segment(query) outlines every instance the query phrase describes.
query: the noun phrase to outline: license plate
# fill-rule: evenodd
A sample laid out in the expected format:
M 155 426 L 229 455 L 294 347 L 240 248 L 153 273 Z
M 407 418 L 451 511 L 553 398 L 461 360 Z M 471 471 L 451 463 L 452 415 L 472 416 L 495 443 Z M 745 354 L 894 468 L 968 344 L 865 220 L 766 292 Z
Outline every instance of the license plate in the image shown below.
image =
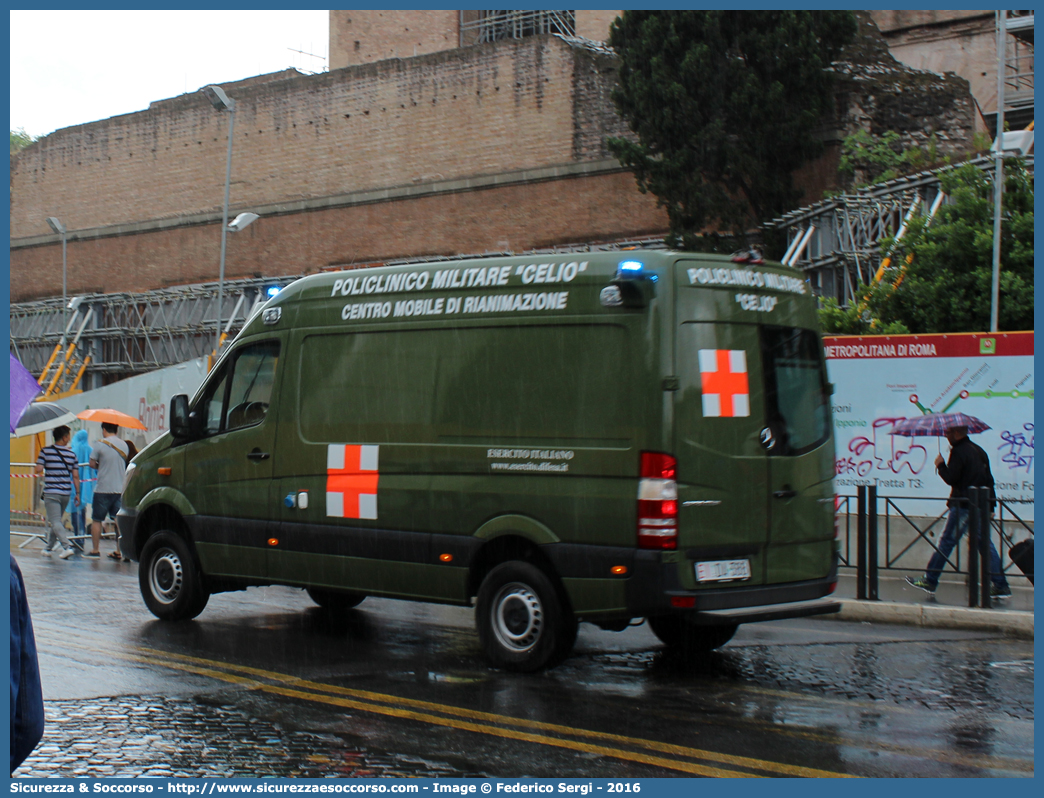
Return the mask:
M 746 559 L 730 560 L 696 562 L 696 578 L 698 582 L 725 581 L 748 579 L 751 577 L 750 562 Z

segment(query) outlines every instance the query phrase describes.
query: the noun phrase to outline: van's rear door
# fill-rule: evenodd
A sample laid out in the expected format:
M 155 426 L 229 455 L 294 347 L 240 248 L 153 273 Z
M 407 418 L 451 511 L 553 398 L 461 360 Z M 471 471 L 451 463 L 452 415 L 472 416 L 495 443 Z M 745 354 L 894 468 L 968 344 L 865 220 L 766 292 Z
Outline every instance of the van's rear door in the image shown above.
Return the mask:
M 828 388 L 820 338 L 815 331 L 815 308 L 801 281 L 777 266 L 735 267 L 731 264 L 681 261 L 677 268 L 676 334 L 674 372 L 679 381 L 674 404 L 674 453 L 678 462 L 679 546 L 692 573 L 681 576 L 688 587 L 775 584 L 824 578 L 833 563 L 833 455 Z M 750 577 L 743 575 L 744 561 L 749 563 Z
M 800 581 L 825 576 L 832 566 L 834 553 L 833 506 L 834 451 L 829 404 L 829 393 L 821 340 L 813 330 L 783 325 L 760 324 L 759 329 L 763 375 L 765 380 L 766 426 L 772 438 L 768 447 L 770 511 L 769 548 L 771 555 L 766 562 L 766 582 L 771 584 Z
M 697 562 L 749 562 L 750 577 L 741 579 L 743 584 L 761 584 L 764 580 L 764 557 L 768 536 L 769 523 L 766 488 L 769 474 L 768 459 L 760 438 L 766 424 L 757 325 L 685 320 L 679 326 L 676 344 L 676 373 L 680 379 L 675 404 L 675 454 L 677 461 L 679 516 L 679 549 Z

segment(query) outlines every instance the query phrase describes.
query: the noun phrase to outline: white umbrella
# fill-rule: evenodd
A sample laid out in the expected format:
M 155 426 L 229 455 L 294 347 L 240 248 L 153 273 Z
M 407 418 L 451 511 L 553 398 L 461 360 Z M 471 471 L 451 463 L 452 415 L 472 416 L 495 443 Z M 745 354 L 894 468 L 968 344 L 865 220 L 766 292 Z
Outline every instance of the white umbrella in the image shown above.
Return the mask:
M 47 431 L 59 426 L 68 424 L 77 420 L 77 416 L 61 405 L 51 402 L 33 402 L 22 415 L 17 424 L 14 432 L 10 434 L 10 438 L 21 437 Z

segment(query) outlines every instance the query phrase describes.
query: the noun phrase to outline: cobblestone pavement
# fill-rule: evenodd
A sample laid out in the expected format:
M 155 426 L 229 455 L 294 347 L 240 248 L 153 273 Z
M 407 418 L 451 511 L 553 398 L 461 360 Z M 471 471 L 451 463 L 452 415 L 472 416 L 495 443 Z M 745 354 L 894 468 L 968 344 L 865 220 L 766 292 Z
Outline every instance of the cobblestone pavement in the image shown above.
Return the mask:
M 252 718 L 233 706 L 214 705 L 189 698 L 125 697 L 79 700 L 45 701 L 45 736 L 29 758 L 13 773 L 13 777 L 131 778 L 136 777 L 232 778 L 287 777 L 312 778 L 451 778 L 480 777 L 486 774 L 456 769 L 447 763 L 369 750 L 339 735 L 291 731 L 268 721 Z

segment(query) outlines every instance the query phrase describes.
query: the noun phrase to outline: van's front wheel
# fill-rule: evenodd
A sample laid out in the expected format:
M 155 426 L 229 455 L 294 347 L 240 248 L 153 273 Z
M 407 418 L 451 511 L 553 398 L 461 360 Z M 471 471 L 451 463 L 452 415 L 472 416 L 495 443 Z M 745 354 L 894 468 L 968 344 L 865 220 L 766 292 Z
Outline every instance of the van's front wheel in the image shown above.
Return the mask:
M 139 587 L 147 607 L 158 619 L 174 621 L 193 619 L 201 613 L 209 600 L 209 592 L 205 587 L 195 558 L 187 542 L 178 535 L 169 531 L 159 531 L 148 538 L 141 552 L 139 570 Z
M 701 655 L 725 645 L 734 635 L 738 628 L 738 624 L 714 625 L 694 625 L 682 616 L 673 615 L 648 618 L 649 626 L 657 637 L 670 648 L 687 655 Z
M 520 672 L 531 672 L 556 663 L 568 655 L 576 638 L 576 621 L 571 612 L 564 608 L 550 579 L 537 567 L 521 561 L 510 561 L 493 568 L 483 581 L 477 595 L 476 620 L 480 641 L 486 654 L 495 665 Z

